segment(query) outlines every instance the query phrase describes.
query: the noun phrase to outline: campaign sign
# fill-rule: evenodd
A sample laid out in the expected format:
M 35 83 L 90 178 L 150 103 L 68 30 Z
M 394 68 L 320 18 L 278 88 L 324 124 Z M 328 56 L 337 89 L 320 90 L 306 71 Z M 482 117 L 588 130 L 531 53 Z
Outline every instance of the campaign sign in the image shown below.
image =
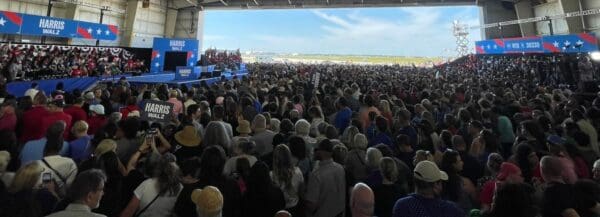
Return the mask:
M 498 39 L 478 41 L 475 43 L 476 53 L 479 54 L 495 54 L 518 53 L 568 53 L 591 52 L 598 51 L 598 40 L 594 34 L 588 33 L 581 33 L 579 34 L 563 35 L 541 36 L 514 38 Z
M 175 80 L 194 80 L 199 78 L 202 70 L 202 68 L 198 66 L 191 67 L 185 66 L 178 66 L 180 67 L 176 67 Z
M 530 37 L 526 38 L 512 38 L 504 39 L 504 43 L 505 45 L 504 49 L 504 53 L 539 53 L 543 52 L 542 42 L 542 38 L 540 37 Z
M 94 23 L 73 20 L 53 17 L 32 15 L 12 12 L 8 11 L 0 11 L 0 33 L 29 35 L 40 36 L 47 36 L 71 38 L 79 38 L 99 40 L 116 40 L 118 33 L 118 27 L 114 25 L 109 25 Z
M 140 115 L 142 120 L 145 120 L 159 122 L 168 122 L 172 120 L 174 116 L 173 110 L 174 104 L 169 102 L 152 100 L 148 100 L 144 102 L 144 107 Z
M 29 15 L 23 16 L 24 20 L 24 24 L 21 30 L 21 34 L 28 35 L 43 35 L 59 37 L 65 37 L 72 38 L 76 37 L 77 23 L 72 20 L 65 19 L 52 17 Z
M 163 71 L 163 67 L 165 64 L 165 56 L 166 52 L 170 52 L 174 51 L 179 52 L 187 52 L 186 66 L 195 66 L 198 59 L 199 40 L 190 39 L 181 39 L 159 38 L 153 38 L 153 48 L 151 58 L 151 62 L 150 73 L 157 73 Z

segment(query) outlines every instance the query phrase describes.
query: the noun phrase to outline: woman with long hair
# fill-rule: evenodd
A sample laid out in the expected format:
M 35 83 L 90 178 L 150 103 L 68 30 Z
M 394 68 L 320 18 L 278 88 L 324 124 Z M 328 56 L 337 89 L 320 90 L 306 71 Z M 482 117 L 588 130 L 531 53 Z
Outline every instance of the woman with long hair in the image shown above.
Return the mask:
M 265 216 L 274 216 L 276 212 L 285 208 L 286 206 L 286 201 L 283 193 L 278 187 L 274 185 L 269 174 L 269 167 L 263 162 L 257 162 L 251 169 L 247 182 L 247 190 L 244 195 L 241 209 L 245 216 L 254 216 L 258 217 Z
M 200 161 L 199 175 L 196 177 L 197 181 L 196 183 L 185 186 L 177 200 L 176 207 L 187 206 L 186 210 L 194 210 L 194 205 L 190 200 L 190 195 L 194 189 L 203 188 L 206 186 L 216 186 L 222 194 L 224 199 L 223 212 L 223 217 L 240 217 L 241 213 L 238 205 L 241 204 L 241 193 L 237 182 L 223 174 L 223 170 L 226 160 L 225 153 L 221 146 L 217 146 L 213 145 L 206 148 L 202 154 Z M 174 211 L 180 216 L 196 216 L 196 212 L 180 213 L 178 209 Z
M 8 189 L 9 197 L 7 203 L 1 205 L 3 212 L 2 216 L 11 217 L 39 217 L 48 215 L 51 212 L 58 200 L 55 183 L 51 180 L 45 181 L 40 181 L 42 174 L 49 174 L 38 160 L 22 166 L 16 173 L 12 183 L 11 184 Z M 39 185 L 40 182 L 44 184 Z
M 398 170 L 396 163 L 394 159 L 390 157 L 385 157 L 381 159 L 379 166 L 381 174 L 383 178 L 382 184 L 373 188 L 373 190 L 375 197 L 375 204 L 374 215 L 382 217 L 389 217 L 392 213 L 389 211 L 392 210 L 394 205 L 397 200 L 407 194 L 406 190 L 399 183 L 403 182 L 404 183 L 409 182 L 406 180 L 399 182 L 399 179 L 404 179 L 407 177 L 401 177 Z
M 523 142 L 516 147 L 516 152 L 511 158 L 511 162 L 515 163 L 521 169 L 524 180 L 528 183 L 532 184 L 537 181 L 541 181 L 542 177 L 541 176 L 541 171 L 539 165 L 539 159 L 537 154 L 531 146 L 525 142 Z
M 183 187 L 181 183 L 181 177 L 179 169 L 175 163 L 170 161 L 167 156 L 161 156 L 153 172 L 152 177 L 144 181 L 135 189 L 134 194 L 126 208 L 122 212 L 120 216 L 125 217 L 137 216 L 141 217 L 146 216 L 162 216 L 166 217 L 171 215 L 174 206 L 179 194 Z
M 441 163 L 441 170 L 445 171 L 448 175 L 448 181 L 443 183 L 443 188 L 442 197 L 447 200 L 452 201 L 456 203 L 465 210 L 469 210 L 472 206 L 472 201 L 469 195 L 469 190 L 473 189 L 473 185 L 468 179 L 464 178 L 458 174 L 462 171 L 464 164 L 459 153 L 453 150 L 448 150 L 444 152 Z
M 232 144 L 231 140 L 224 125 L 220 123 L 215 121 L 210 121 L 212 122 L 209 122 L 205 129 L 204 138 L 203 144 L 206 146 L 204 147 L 217 145 L 222 147 L 227 152 L 225 153 L 230 153 L 231 144 Z

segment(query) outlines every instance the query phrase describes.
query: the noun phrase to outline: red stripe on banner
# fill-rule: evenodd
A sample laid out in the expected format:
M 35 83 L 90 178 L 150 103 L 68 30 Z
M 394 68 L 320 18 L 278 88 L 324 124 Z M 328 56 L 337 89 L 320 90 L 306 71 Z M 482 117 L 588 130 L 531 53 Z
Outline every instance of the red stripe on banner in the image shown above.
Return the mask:
M 83 37 L 84 38 L 88 39 L 92 39 L 92 37 L 90 33 L 88 33 L 86 29 L 79 27 L 77 29 L 77 33 Z
M 477 46 L 476 47 L 476 53 L 481 54 L 485 54 L 485 52 L 481 47 Z
M 188 61 L 191 57 L 192 53 L 193 52 L 189 51 L 187 53 L 187 59 Z
M 580 38 L 589 43 L 593 44 L 597 44 L 597 40 L 593 35 L 586 33 L 582 33 L 578 35 Z
M 503 48 L 505 47 L 504 41 L 500 39 L 494 39 L 494 42 L 499 46 Z
M 108 28 L 113 34 L 118 35 L 119 31 L 118 33 L 118 27 L 114 25 L 108 25 Z
M 20 15 L 14 12 L 4 11 L 3 10 L 3 15 L 8 18 L 11 22 L 20 26 L 22 25 L 22 19 Z
M 156 57 L 158 54 L 159 53 L 155 50 L 153 50 L 151 55 L 151 59 L 157 58 Z
M 557 53 L 561 51 L 553 45 L 553 44 L 545 42 L 543 45 L 544 49 L 548 50 L 554 53 Z

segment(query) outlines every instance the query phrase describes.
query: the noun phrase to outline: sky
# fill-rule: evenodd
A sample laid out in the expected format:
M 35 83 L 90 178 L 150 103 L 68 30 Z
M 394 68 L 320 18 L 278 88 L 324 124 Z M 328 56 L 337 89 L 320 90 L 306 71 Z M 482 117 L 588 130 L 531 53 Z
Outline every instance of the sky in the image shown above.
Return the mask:
M 372 55 L 407 56 L 422 56 L 426 57 L 449 56 L 455 55 L 456 40 L 452 33 L 452 24 L 454 20 L 459 20 L 463 23 L 473 26 L 479 25 L 479 9 L 474 6 L 452 7 L 423 7 L 377 8 L 328 9 L 259 10 L 205 11 L 204 38 L 203 49 L 212 48 L 232 50 L 273 52 L 282 53 L 321 54 Z M 481 38 L 479 29 L 471 29 L 469 35 L 470 45 Z

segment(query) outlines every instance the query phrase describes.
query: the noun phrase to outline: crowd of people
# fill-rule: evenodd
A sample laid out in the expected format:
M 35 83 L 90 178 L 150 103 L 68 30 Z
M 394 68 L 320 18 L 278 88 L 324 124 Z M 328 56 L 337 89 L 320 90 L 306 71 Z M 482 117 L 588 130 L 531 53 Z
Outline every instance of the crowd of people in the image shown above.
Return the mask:
M 342 216 L 445 217 L 483 216 L 492 217 L 567 217 L 600 215 L 600 149 L 597 130 L 600 126 L 600 96 L 587 97 L 575 86 L 560 85 L 569 81 L 547 82 L 523 57 L 485 56 L 468 58 L 434 68 L 374 65 L 294 64 L 257 63 L 248 65 L 250 75 L 206 86 L 130 85 L 124 78 L 115 83 L 104 83 L 89 91 L 64 92 L 60 89 L 47 94 L 32 87 L 24 97 L 16 98 L 1 90 L 0 126 L 0 214 L 7 217 L 68 216 L 161 216 L 240 217 L 294 216 L 335 217 Z M 142 119 L 145 100 L 158 100 L 173 103 L 173 115 L 169 122 L 152 122 Z M 580 82 L 588 72 L 578 71 L 572 82 Z
M 133 54 L 121 48 L 88 47 L 72 46 L 32 45 L 27 46 L 23 44 L 0 44 L 0 71 L 2 75 L 7 81 L 22 80 L 33 80 L 54 79 L 78 77 L 110 75 L 118 75 L 125 72 L 144 71 L 148 71 L 143 59 L 135 58 Z

